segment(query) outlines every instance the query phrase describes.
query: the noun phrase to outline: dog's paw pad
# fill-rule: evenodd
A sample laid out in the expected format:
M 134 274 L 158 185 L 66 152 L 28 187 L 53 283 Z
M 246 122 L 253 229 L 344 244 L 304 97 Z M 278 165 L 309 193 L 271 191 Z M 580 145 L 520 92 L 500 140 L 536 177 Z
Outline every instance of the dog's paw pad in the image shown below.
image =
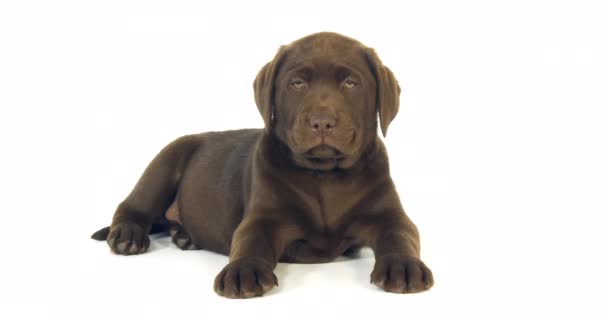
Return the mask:
M 383 289 L 388 292 L 401 293 L 414 293 L 423 291 L 432 287 L 434 282 L 431 270 L 421 261 L 417 258 L 413 257 L 393 255 L 388 255 L 377 258 L 373 271 L 371 275 L 370 282 Z
M 169 231 L 172 238 L 172 242 L 179 248 L 183 250 L 199 250 L 200 248 L 194 244 L 191 238 L 184 229 L 179 225 L 175 224 L 170 227 Z
M 228 298 L 249 298 L 263 295 L 266 292 L 279 285 L 277 279 L 269 265 L 257 259 L 245 259 L 229 263 L 215 279 L 214 288 L 217 293 Z

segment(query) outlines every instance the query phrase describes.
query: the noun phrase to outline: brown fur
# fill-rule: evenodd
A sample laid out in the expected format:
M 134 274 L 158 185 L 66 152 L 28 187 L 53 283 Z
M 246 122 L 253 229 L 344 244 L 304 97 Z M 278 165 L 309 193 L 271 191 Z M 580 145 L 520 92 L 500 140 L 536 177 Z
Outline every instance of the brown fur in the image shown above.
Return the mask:
M 399 87 L 391 71 L 382 64 L 373 50 L 352 39 L 333 33 L 317 33 L 282 47 L 273 60 L 264 66 L 254 82 L 255 100 L 265 123 L 264 131 L 255 129 L 207 133 L 182 137 L 169 145 L 152 161 L 129 196 L 118 206 L 110 230 L 102 229 L 93 236 L 99 239 L 105 238 L 113 251 L 119 254 L 138 254 L 148 250 L 150 230 L 169 225 L 174 242 L 182 249 L 204 249 L 230 255 L 230 262 L 216 278 L 215 289 L 218 294 L 232 298 L 243 298 L 261 295 L 276 285 L 277 280 L 272 271 L 279 261 L 310 263 L 330 261 L 343 254 L 349 254 L 361 247 L 371 247 L 377 257 L 370 281 L 388 291 L 405 293 L 426 290 L 433 285 L 432 272 L 419 260 L 419 239 L 417 229 L 404 212 L 389 173 L 387 153 L 377 134 L 377 113 L 384 136 L 399 107 Z

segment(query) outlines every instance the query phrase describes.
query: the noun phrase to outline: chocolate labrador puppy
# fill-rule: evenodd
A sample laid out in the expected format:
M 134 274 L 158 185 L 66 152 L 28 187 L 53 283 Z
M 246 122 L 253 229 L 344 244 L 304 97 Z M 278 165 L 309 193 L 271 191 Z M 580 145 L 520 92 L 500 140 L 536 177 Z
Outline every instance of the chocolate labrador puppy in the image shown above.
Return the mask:
M 316 33 L 280 48 L 274 59 L 263 67 L 254 81 L 255 101 L 265 123 L 265 128 L 205 133 L 182 137 L 165 147 L 149 165 L 131 193 L 118 207 L 110 227 L 102 229 L 92 236 L 99 240 L 105 239 L 114 253 L 127 255 L 144 253 L 150 245 L 149 233 L 169 229 L 175 244 L 182 249 L 205 249 L 229 255 L 230 261 L 216 278 L 214 288 L 218 294 L 231 298 L 246 298 L 262 295 L 278 284 L 273 270 L 278 262 L 315 263 L 331 261 L 339 256 L 350 254 L 365 246 L 373 249 L 376 259 L 370 281 L 389 292 L 412 293 L 429 289 L 433 284 L 432 273 L 419 258 L 419 236 L 416 227 L 405 214 L 390 176 L 386 150 L 377 133 L 377 114 L 383 136 L 398 110 L 400 89 L 391 71 L 383 65 L 373 50 L 352 39 L 333 33 Z

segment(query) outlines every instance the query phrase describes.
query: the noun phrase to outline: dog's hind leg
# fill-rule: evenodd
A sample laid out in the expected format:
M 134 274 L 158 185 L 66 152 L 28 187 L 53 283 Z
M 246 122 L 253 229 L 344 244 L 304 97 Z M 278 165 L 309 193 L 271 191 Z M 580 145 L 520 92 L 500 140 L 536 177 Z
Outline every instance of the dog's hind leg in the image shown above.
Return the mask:
M 174 201 L 166 212 L 165 216 L 167 220 L 170 224 L 169 230 L 173 243 L 179 248 L 183 250 L 199 250 L 200 248 L 193 242 L 192 238 L 182 226 L 182 222 L 179 207 L 176 200 Z
M 169 230 L 173 243 L 179 248 L 183 250 L 199 250 L 200 248 L 194 244 L 191 237 L 181 225 L 177 224 L 172 224 Z
M 146 169 L 131 193 L 118 207 L 115 213 L 110 229 L 104 232 L 103 229 L 94 234 L 94 238 L 102 238 L 107 234 L 106 240 L 114 253 L 126 255 L 143 253 L 148 249 L 150 242 L 148 235 L 154 223 L 165 220 L 165 214 L 170 206 L 174 202 L 180 180 L 191 156 L 201 143 L 201 137 L 197 135 L 181 137 L 165 147 L 153 160 Z

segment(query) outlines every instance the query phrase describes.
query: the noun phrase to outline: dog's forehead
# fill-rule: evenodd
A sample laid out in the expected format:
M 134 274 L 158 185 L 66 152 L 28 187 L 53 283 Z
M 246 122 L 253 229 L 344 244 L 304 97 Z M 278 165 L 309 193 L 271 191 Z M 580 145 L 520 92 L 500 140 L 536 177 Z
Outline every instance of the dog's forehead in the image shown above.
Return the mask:
M 362 56 L 354 55 L 313 55 L 307 56 L 298 56 L 293 58 L 287 59 L 282 70 L 284 72 L 288 72 L 294 70 L 299 70 L 303 68 L 310 70 L 333 70 L 336 68 L 342 68 L 344 67 L 362 72 L 366 71 L 366 66 L 364 58 Z
M 353 39 L 334 33 L 319 33 L 301 39 L 294 42 L 290 45 L 293 48 L 309 54 L 332 54 L 336 52 L 346 52 L 361 49 L 362 45 L 361 43 Z
M 288 72 L 293 70 L 297 70 L 303 67 L 315 70 L 331 70 L 337 67 L 346 67 L 367 74 L 368 68 L 364 55 L 361 50 L 355 50 L 311 51 L 299 51 L 288 52 L 281 71 Z
M 298 40 L 287 46 L 287 58 L 284 65 L 288 69 L 296 68 L 300 65 L 307 65 L 320 68 L 324 68 L 337 64 L 348 65 L 352 67 L 360 67 L 365 65 L 364 46 L 359 42 L 353 39 L 334 33 L 319 33 Z

